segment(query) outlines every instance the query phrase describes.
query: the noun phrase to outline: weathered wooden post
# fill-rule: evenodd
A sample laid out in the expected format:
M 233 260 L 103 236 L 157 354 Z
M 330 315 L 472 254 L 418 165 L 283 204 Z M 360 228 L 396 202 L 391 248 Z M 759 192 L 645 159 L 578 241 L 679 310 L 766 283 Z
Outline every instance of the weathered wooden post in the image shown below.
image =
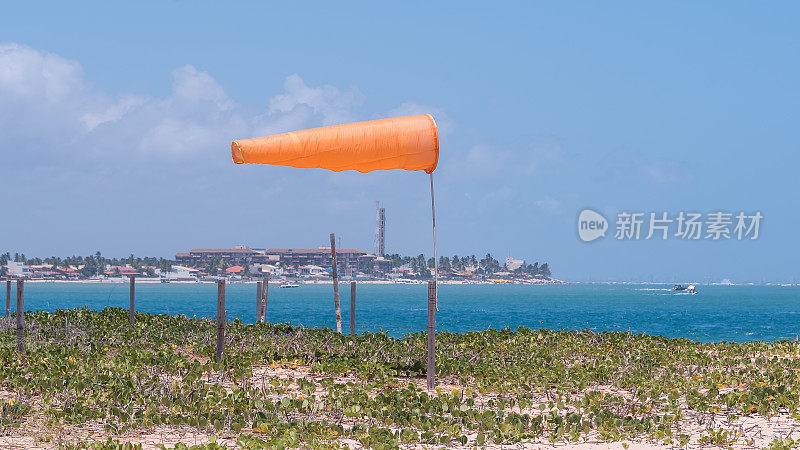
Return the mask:
M 130 290 L 129 297 L 130 295 L 129 318 L 129 324 L 132 326 L 135 322 L 135 316 L 134 318 L 135 310 L 135 278 L 136 277 L 132 276 L 128 279 L 130 280 Z
M 11 313 L 11 299 L 12 285 L 12 281 L 7 279 L 6 284 L 6 310 L 5 315 L 6 317 L 10 317 Z
M 24 344 L 24 331 L 25 327 L 24 310 L 24 279 L 18 279 L 17 284 L 16 318 L 17 334 L 17 352 L 22 355 L 25 355 Z
M 356 286 L 356 282 L 352 280 L 351 284 L 350 307 L 350 334 L 352 335 L 356 334 L 355 331 L 355 308 Z
M 427 349 L 427 389 L 434 389 L 436 384 L 435 377 L 435 324 L 436 302 L 436 291 L 437 287 L 435 281 L 429 281 L 428 286 L 428 314 Z
M 268 291 L 270 274 L 267 274 L 264 280 L 263 293 L 263 298 L 261 304 L 261 309 L 259 313 L 259 319 L 263 324 L 266 320 L 266 313 L 267 307 Z
M 256 310 L 256 318 L 255 322 L 258 323 L 260 322 L 262 305 L 263 295 L 262 297 L 263 282 L 258 280 L 256 288 L 257 293 Z
M 342 333 L 342 324 L 340 302 L 338 284 L 337 259 L 335 244 L 335 237 L 334 233 L 330 233 L 331 251 L 332 273 L 334 296 L 336 323 L 336 330 L 338 333 Z
M 226 318 L 225 303 L 225 280 L 217 280 L 218 287 L 217 316 L 217 327 L 216 350 L 216 357 L 221 359 L 224 348 Z

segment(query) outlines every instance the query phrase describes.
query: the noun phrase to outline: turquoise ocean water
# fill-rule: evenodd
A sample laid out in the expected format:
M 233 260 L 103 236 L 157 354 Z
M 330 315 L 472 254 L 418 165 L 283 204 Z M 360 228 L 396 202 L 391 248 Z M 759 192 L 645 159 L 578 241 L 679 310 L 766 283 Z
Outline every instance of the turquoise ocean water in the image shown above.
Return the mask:
M 595 285 L 534 286 L 514 285 L 440 285 L 440 310 L 437 314 L 437 329 L 461 332 L 491 328 L 515 328 L 522 326 L 533 328 L 611 330 L 679 337 L 702 341 L 735 341 L 795 339 L 800 332 L 800 286 L 698 286 L 700 293 L 696 295 L 674 294 L 666 285 Z M 356 332 L 387 330 L 393 337 L 424 330 L 427 322 L 427 285 L 362 285 L 358 286 L 356 308 Z M 25 287 L 25 310 L 50 310 L 83 307 L 101 309 L 107 306 L 128 308 L 128 285 L 117 283 L 27 283 Z M 304 285 L 295 289 L 280 289 L 272 285 L 269 291 L 267 320 L 316 327 L 335 327 L 332 286 L 328 285 Z M 216 285 L 208 283 L 188 284 L 137 283 L 137 311 L 204 317 L 213 317 L 216 312 Z M 256 284 L 234 283 L 226 286 L 227 317 L 251 322 L 255 320 Z M 349 282 L 340 284 L 344 332 L 348 332 L 350 296 Z

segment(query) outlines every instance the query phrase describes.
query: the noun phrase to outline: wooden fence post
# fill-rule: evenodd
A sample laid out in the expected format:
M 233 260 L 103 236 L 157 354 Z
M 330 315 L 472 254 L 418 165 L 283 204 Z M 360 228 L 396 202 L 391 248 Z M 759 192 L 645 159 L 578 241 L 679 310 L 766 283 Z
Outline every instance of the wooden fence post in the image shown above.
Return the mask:
M 24 310 L 24 279 L 18 279 L 17 284 L 16 318 L 17 334 L 17 352 L 22 355 L 25 355 L 24 342 L 24 331 L 25 327 Z
M 436 291 L 437 287 L 435 281 L 429 281 L 428 286 L 428 314 L 427 349 L 427 389 L 434 389 L 436 384 L 435 377 L 435 324 L 436 302 Z
M 341 334 L 342 332 L 342 324 L 340 302 L 338 284 L 337 261 L 335 242 L 335 237 L 334 233 L 330 233 L 331 251 L 332 273 L 334 296 L 336 323 L 336 331 Z
M 356 287 L 356 282 L 352 280 L 351 285 L 350 308 L 350 334 L 352 335 L 356 334 L 355 331 L 355 309 Z
M 263 282 L 258 280 L 257 284 L 256 295 L 257 293 L 256 310 L 256 318 L 255 323 L 260 323 L 262 304 L 263 296 L 262 292 L 263 286 Z
M 6 310 L 5 315 L 6 317 L 10 317 L 11 313 L 11 299 L 12 285 L 12 281 L 7 279 L 6 284 Z
M 129 292 L 130 297 L 129 318 L 129 324 L 132 326 L 135 322 L 134 312 L 135 314 L 135 278 L 136 277 L 132 276 L 129 278 L 130 282 L 130 294 Z
M 216 350 L 216 357 L 221 359 L 224 350 L 225 330 L 226 321 L 225 300 L 225 280 L 217 280 L 218 288 L 217 311 L 217 327 Z
M 268 273 L 264 280 L 263 293 L 263 298 L 261 304 L 261 309 L 259 313 L 259 319 L 263 324 L 266 320 L 267 302 L 268 298 L 268 294 L 269 280 L 270 276 Z

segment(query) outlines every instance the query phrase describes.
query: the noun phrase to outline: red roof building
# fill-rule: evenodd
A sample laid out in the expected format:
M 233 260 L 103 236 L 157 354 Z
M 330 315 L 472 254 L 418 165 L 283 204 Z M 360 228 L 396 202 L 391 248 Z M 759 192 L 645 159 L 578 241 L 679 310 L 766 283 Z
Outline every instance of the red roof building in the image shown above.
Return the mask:
M 243 272 L 244 271 L 244 267 L 240 266 L 236 265 L 238 266 L 233 266 L 226 269 L 226 273 L 229 274 L 238 274 Z
M 105 275 L 109 276 L 113 276 L 118 274 L 121 276 L 137 276 L 142 274 L 138 270 L 132 267 L 126 266 L 113 266 L 105 271 Z

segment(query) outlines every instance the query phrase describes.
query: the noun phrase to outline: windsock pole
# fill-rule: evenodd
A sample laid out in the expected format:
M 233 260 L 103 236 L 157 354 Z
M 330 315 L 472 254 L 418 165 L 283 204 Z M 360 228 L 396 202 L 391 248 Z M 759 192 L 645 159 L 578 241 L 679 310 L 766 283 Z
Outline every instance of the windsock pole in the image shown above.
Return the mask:
M 430 176 L 431 198 L 433 238 L 434 258 L 434 280 L 428 282 L 428 316 L 427 339 L 427 388 L 430 390 L 434 389 L 436 384 L 435 377 L 435 317 L 438 310 L 438 265 L 436 245 L 435 210 L 433 176 L 431 172 Z
M 433 244 L 434 270 L 434 280 L 436 288 L 436 309 L 438 312 L 438 263 L 436 243 L 435 213 L 434 192 L 433 174 L 431 171 L 430 176 L 431 199 L 432 213 Z

